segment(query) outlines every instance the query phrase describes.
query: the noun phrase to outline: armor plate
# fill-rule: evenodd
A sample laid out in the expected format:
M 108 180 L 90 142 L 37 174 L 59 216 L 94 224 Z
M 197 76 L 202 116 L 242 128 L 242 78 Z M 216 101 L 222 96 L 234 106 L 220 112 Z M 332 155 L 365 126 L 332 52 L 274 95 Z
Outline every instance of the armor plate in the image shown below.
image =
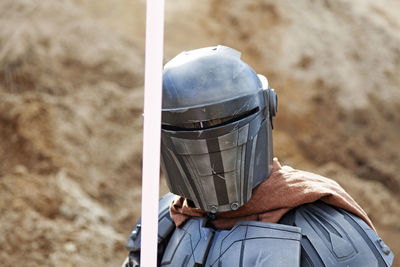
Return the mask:
M 321 202 L 317 202 L 301 206 L 287 213 L 278 224 L 252 221 L 240 221 L 230 230 L 216 230 L 205 226 L 207 221 L 203 218 L 193 218 L 189 220 L 180 228 L 175 228 L 169 214 L 169 205 L 174 195 L 170 193 L 160 201 L 159 244 L 158 248 L 159 266 L 187 267 L 192 266 L 222 267 L 227 266 L 231 267 L 262 266 L 359 266 L 392 266 L 394 256 L 390 249 L 368 225 L 358 217 L 341 209 L 330 206 Z M 127 243 L 127 247 L 130 252 L 129 258 L 123 266 L 139 266 L 140 246 L 140 228 L 136 225 Z
M 302 232 L 302 258 L 301 266 L 341 266 L 345 267 L 350 266 L 392 266 L 394 255 L 373 230 L 361 219 L 353 214 L 318 201 L 314 203 L 301 206 L 285 215 L 280 222 L 285 224 L 294 225 L 300 227 Z

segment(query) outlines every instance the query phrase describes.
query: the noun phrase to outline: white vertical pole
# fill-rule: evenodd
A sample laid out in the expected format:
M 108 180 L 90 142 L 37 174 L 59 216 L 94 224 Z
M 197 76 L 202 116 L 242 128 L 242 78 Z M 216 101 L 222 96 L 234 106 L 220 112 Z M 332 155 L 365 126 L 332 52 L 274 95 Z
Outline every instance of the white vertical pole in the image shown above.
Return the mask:
M 143 147 L 142 186 L 142 204 L 141 251 L 140 266 L 147 267 L 157 267 L 157 250 L 158 216 L 159 182 L 160 175 L 159 171 L 160 161 L 160 144 L 161 122 L 162 79 L 163 49 L 164 15 L 164 0 L 147 0 L 146 13 L 146 41 L 145 64 L 145 82 L 144 105 Z

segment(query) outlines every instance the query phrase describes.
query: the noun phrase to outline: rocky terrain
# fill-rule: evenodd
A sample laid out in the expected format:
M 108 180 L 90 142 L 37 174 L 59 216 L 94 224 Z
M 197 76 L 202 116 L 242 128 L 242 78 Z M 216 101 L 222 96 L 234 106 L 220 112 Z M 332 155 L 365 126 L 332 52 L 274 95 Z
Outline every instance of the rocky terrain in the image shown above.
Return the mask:
M 125 240 L 140 214 L 141 145 L 144 54 L 145 0 L 62 0 L 2 0 L 0 5 L 0 260 L 3 266 L 29 265 L 38 266 L 119 266 L 126 255 L 124 248 Z M 396 254 L 400 256 L 400 152 L 400 3 L 395 0 L 376 1 L 368 0 L 345 1 L 341 0 L 268 0 L 248 1 L 208 0 L 198 1 L 170 0 L 166 2 L 165 62 L 181 51 L 219 44 L 228 45 L 242 52 L 243 59 L 259 73 L 266 75 L 279 96 L 279 110 L 274 135 L 276 155 L 282 163 L 331 177 L 339 182 L 365 209 L 375 224 L 378 232 Z M 161 180 L 161 194 L 167 192 L 165 182 Z

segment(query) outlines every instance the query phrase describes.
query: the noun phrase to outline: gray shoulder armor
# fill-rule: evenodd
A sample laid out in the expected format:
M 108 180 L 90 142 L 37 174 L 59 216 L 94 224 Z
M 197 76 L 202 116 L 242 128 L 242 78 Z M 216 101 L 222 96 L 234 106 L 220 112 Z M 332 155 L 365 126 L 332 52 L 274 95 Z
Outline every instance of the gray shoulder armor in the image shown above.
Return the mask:
M 319 201 L 314 203 L 301 206 L 285 215 L 280 222 L 285 224 L 294 225 L 301 228 L 302 235 L 301 246 L 301 267 L 316 266 L 372 266 L 391 266 L 393 262 L 394 256 L 390 250 L 374 231 L 361 219 L 353 214 L 331 206 Z
M 204 266 L 209 267 L 213 266 L 217 267 L 252 266 L 284 266 L 291 267 L 300 266 L 300 243 L 301 237 L 300 228 L 286 225 L 260 222 L 250 221 L 242 221 L 237 223 L 231 230 L 215 231 L 209 228 L 204 227 L 205 219 L 201 218 L 192 218 L 184 224 L 183 228 L 177 228 L 171 237 L 162 260 L 161 266 L 182 266 L 187 267 Z
M 161 266 L 183 266 L 187 267 L 192 266 L 204 266 L 204 265 L 214 234 L 212 229 L 204 227 L 205 219 L 201 218 L 192 218 L 184 224 L 182 228 L 176 228 L 168 243 L 161 261 Z
M 158 233 L 158 257 L 160 261 L 162 254 L 163 256 L 165 246 L 168 241 L 168 239 L 175 228 L 175 225 L 170 216 L 169 209 L 171 203 L 175 195 L 171 193 L 168 193 L 160 199 L 159 204 L 159 210 Z M 139 219 L 132 231 L 126 243 L 126 250 L 130 251 L 129 258 L 126 263 L 126 267 L 132 267 L 139 266 L 140 260 L 141 231 L 141 219 Z

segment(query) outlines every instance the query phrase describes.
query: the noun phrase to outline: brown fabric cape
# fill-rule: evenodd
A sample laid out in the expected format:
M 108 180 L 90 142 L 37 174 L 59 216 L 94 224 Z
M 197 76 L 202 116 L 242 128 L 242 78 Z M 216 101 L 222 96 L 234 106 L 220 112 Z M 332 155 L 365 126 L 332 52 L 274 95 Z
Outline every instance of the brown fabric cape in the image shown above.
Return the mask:
M 212 221 L 213 225 L 219 229 L 231 229 L 239 220 L 250 220 L 276 223 L 280 220 L 282 216 L 290 210 L 301 205 L 321 200 L 326 203 L 343 209 L 361 217 L 372 229 L 376 230 L 365 212 L 341 186 L 337 182 L 322 176 L 307 172 L 294 169 L 288 166 L 281 167 L 277 159 L 274 159 L 274 166 L 270 177 L 255 188 L 251 198 L 246 204 L 235 211 L 216 213 L 216 220 Z M 172 203 L 170 209 L 170 214 L 176 225 L 178 227 L 191 217 L 202 217 L 206 216 L 206 211 L 189 207 L 187 200 L 182 197 L 177 197 Z

